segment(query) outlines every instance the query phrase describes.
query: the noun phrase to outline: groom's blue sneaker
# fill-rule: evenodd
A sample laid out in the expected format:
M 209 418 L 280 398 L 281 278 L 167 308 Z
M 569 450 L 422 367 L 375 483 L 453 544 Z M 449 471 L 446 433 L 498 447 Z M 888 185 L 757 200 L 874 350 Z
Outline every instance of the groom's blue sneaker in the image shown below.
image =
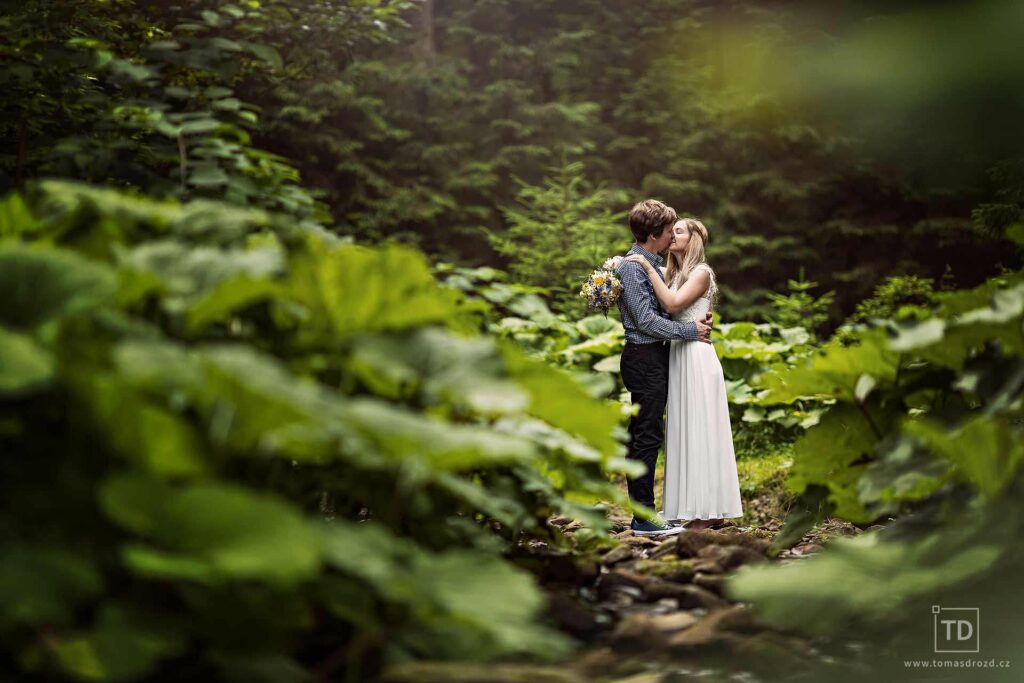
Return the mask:
M 631 522 L 630 527 L 635 536 L 666 536 L 680 533 L 681 527 L 671 525 L 660 518 L 656 518 L 650 521 L 642 521 L 634 517 Z
M 683 526 L 683 520 L 679 519 L 664 519 L 664 511 L 659 511 L 657 519 L 663 521 L 669 525 L 679 527 Z

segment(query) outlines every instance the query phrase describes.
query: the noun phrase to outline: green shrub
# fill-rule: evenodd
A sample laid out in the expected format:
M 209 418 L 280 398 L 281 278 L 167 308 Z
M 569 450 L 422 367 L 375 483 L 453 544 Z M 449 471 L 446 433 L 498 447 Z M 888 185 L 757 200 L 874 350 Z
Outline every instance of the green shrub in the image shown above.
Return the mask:
M 538 621 L 543 602 L 532 580 L 500 557 L 524 535 L 562 542 L 545 520 L 554 512 L 583 519 L 599 530 L 608 527 L 597 501 L 627 502 L 608 479 L 612 471 L 630 471 L 613 432 L 618 410 L 594 401 L 568 375 L 475 332 L 474 309 L 458 291 L 438 286 L 419 252 L 399 247 L 366 248 L 342 242 L 313 224 L 213 202 L 163 203 L 75 184 L 48 181 L 0 205 L 0 483 L 4 537 L 0 563 L 0 625 L 7 659 L 28 675 L 134 680 L 161 670 L 172 678 L 223 678 L 229 675 L 302 680 L 310 673 L 361 680 L 389 663 L 412 657 L 485 659 L 516 654 L 544 657 L 564 654 L 569 641 Z
M 792 368 L 763 377 L 768 399 L 784 403 L 810 397 L 835 401 L 826 414 L 797 442 L 788 487 L 801 498 L 776 542 L 777 548 L 797 541 L 812 523 L 826 514 L 838 515 L 861 525 L 896 517 L 890 528 L 839 543 L 818 558 L 787 567 L 750 569 L 733 580 L 732 595 L 753 602 L 768 621 L 819 635 L 851 635 L 906 652 L 931 652 L 930 605 L 951 603 L 981 607 L 989 623 L 1004 625 L 990 630 L 986 650 L 1012 649 L 1021 636 L 1017 609 L 1024 558 L 1021 550 L 1024 438 L 1021 402 L 1024 390 L 1024 275 L 1014 272 L 971 290 L 934 295 L 934 311 L 927 319 L 858 330 L 853 343 L 837 339 Z M 900 332 L 890 338 L 885 329 L 896 328 Z

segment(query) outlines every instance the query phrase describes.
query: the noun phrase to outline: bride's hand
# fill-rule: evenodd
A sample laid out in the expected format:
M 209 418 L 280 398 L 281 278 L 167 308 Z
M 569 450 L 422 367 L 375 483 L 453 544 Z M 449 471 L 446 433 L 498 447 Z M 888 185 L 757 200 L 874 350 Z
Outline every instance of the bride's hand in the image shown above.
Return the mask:
M 654 268 L 648 260 L 637 254 L 631 254 L 624 259 L 632 262 L 639 263 L 643 267 L 648 274 L 652 273 Z

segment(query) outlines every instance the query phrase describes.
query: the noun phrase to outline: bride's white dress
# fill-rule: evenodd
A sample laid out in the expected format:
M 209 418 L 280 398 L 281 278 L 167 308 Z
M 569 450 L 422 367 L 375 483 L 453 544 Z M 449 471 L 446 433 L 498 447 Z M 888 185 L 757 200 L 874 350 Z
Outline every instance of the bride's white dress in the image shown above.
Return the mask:
M 743 515 L 723 370 L 712 344 L 674 340 L 671 344 L 667 406 L 666 457 L 663 499 L 665 519 L 707 519 L 739 517 Z M 673 316 L 676 321 L 702 320 L 710 309 L 716 286 L 713 274 L 703 263 L 697 268 L 707 268 L 712 277 L 708 291 L 687 309 Z

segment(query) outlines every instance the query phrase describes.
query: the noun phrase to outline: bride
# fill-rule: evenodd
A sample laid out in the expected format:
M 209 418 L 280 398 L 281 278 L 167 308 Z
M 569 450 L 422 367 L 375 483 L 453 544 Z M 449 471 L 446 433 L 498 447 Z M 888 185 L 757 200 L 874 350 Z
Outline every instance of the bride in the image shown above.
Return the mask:
M 671 520 L 693 520 L 686 529 L 699 530 L 720 524 L 726 519 L 743 516 L 723 371 L 712 345 L 672 341 L 670 353 L 665 476 L 663 501 L 665 518 Z M 705 261 L 704 249 L 708 236 L 707 228 L 697 219 L 686 218 L 675 222 L 664 281 L 648 261 L 635 254 L 627 258 L 645 267 L 661 306 L 677 321 L 703 319 L 712 306 L 718 292 L 713 271 Z

